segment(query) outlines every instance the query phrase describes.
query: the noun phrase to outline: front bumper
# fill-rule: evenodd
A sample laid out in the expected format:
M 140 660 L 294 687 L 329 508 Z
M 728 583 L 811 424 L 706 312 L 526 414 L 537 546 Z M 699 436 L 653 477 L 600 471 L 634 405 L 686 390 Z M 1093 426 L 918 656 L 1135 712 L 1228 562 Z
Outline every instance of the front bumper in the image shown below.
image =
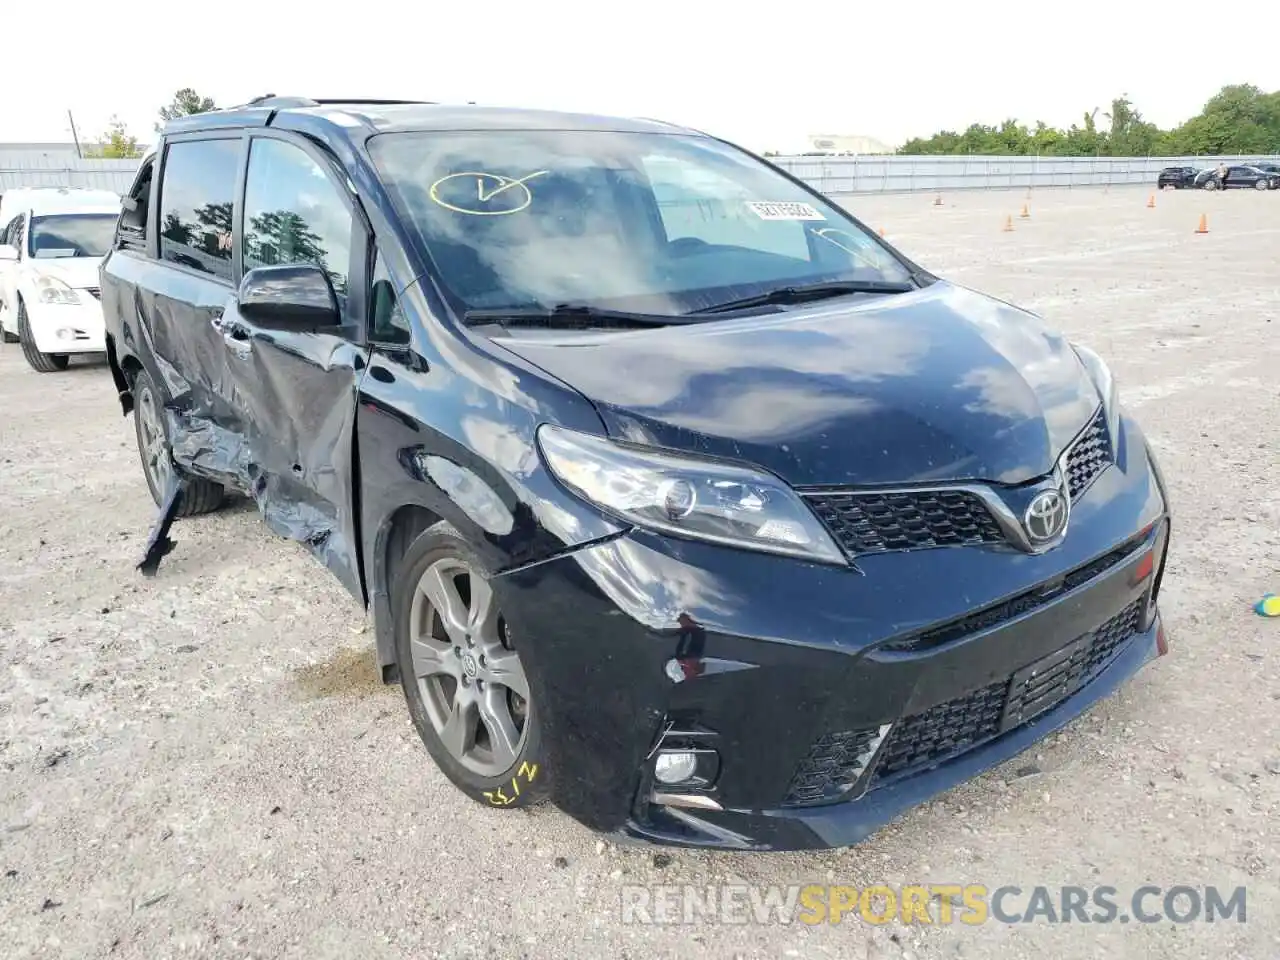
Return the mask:
M 861 572 L 664 538 L 640 530 L 495 580 L 517 638 L 542 720 L 547 765 L 557 805 L 589 827 L 654 843 L 746 849 L 802 849 L 854 844 L 903 811 L 1026 748 L 1110 693 L 1164 647 L 1155 601 L 1168 542 L 1167 508 L 1156 467 L 1136 426 L 1122 418 L 1121 458 L 1101 474 L 1073 510 L 1070 534 L 1060 546 L 1039 556 L 986 548 L 944 548 L 878 556 L 860 561 Z M 714 750 L 714 782 L 686 788 L 655 786 L 652 757 L 657 748 Z
M 105 352 L 105 327 L 101 302 L 88 290 L 77 290 L 81 301 L 78 305 L 64 304 L 45 304 L 30 298 L 25 301 L 28 323 L 36 348 L 44 353 L 61 354 Z

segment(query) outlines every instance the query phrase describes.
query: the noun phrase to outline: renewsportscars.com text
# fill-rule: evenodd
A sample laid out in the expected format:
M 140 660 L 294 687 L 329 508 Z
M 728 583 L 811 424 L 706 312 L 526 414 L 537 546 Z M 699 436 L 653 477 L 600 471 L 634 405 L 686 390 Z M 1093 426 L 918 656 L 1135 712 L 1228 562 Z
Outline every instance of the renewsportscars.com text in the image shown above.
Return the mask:
M 621 889 L 621 918 L 624 923 L 665 925 L 706 923 L 783 924 L 798 922 L 811 925 L 856 922 L 911 925 L 1072 923 L 1076 924 L 1246 922 L 1246 888 L 1181 885 L 1166 886 L 1144 885 L 1125 892 L 1113 886 L 989 886 L 973 884 L 875 885 L 870 886 L 824 885 L 759 886 L 627 885 Z

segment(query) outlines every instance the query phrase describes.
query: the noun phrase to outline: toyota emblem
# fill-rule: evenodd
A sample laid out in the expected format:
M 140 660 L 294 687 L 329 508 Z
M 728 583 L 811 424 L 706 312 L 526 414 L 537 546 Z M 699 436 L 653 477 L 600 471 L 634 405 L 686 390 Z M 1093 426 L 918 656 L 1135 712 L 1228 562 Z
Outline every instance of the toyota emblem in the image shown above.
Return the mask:
M 1067 526 L 1069 511 L 1069 505 L 1066 498 L 1058 489 L 1049 489 L 1037 494 L 1028 505 L 1024 518 L 1024 524 L 1031 540 L 1036 543 L 1043 543 L 1053 540 L 1061 535 Z

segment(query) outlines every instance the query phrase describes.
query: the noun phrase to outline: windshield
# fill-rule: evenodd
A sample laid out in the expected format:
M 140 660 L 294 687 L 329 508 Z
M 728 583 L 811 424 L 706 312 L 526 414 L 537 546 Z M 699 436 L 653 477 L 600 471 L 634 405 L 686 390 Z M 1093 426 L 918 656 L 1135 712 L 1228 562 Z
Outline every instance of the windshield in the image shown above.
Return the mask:
M 703 137 L 597 131 L 520 131 L 389 133 L 371 139 L 371 156 L 403 219 L 420 235 L 447 289 L 463 310 L 512 308 L 572 303 L 664 314 L 686 313 L 784 286 L 830 281 L 909 283 L 912 271 L 845 214 L 739 150 Z
M 34 258 L 99 257 L 106 255 L 110 247 L 116 223 L 117 217 L 109 214 L 69 214 L 33 217 L 30 222 L 29 245 L 29 255 Z

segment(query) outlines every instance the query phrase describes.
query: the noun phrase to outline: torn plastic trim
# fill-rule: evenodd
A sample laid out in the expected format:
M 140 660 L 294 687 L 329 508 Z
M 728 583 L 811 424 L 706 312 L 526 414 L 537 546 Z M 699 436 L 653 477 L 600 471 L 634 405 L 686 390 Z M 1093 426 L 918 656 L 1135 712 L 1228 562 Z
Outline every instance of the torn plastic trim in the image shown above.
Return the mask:
M 152 577 L 156 575 L 160 561 L 173 550 L 175 543 L 168 535 L 171 526 L 181 506 L 183 494 L 183 483 L 175 467 L 171 466 L 168 475 L 168 482 L 159 512 L 148 539 L 143 557 L 136 567 L 144 576 Z

